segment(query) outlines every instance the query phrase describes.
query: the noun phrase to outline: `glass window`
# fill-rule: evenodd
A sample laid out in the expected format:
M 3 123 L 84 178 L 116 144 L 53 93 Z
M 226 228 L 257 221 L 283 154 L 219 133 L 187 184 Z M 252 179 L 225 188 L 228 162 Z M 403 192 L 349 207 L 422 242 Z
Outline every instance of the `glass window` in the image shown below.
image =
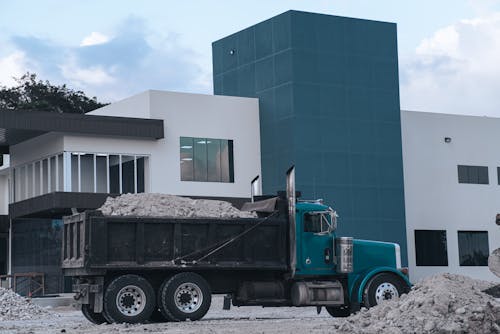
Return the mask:
M 79 192 L 79 155 L 76 153 L 72 153 L 71 156 L 71 191 L 74 192 Z
M 94 154 L 80 154 L 80 166 L 81 188 L 80 192 L 94 192 Z
M 48 163 L 48 159 L 44 159 L 43 161 L 42 159 L 42 190 L 43 192 L 41 193 L 45 194 L 48 193 L 49 177 Z
M 194 138 L 194 181 L 207 181 L 207 140 L 204 138 Z
M 489 184 L 488 167 L 484 166 L 474 166 L 458 165 L 458 179 L 459 183 L 476 184 Z
M 108 170 L 107 165 L 107 155 L 97 154 L 96 157 L 96 192 L 100 193 L 104 193 L 108 192 L 107 186 L 108 182 L 107 177 Z
M 233 140 L 221 140 L 221 182 L 234 182 L 234 176 L 233 155 Z
M 447 245 L 446 230 L 415 230 L 415 241 L 416 263 L 417 266 L 448 266 L 447 249 Z
M 27 184 L 28 191 L 27 195 L 29 198 L 34 197 L 33 176 L 33 164 L 29 164 L 28 166 L 27 164 L 27 178 L 28 186 Z
M 214 182 L 220 182 L 221 178 L 221 149 L 220 145 L 221 140 L 217 139 L 206 139 L 207 155 L 207 180 Z
M 117 155 L 110 155 L 109 158 L 109 185 L 110 193 L 120 193 L 120 157 Z
M 57 171 L 58 173 L 56 162 L 56 157 L 54 156 L 49 159 L 50 169 L 50 191 L 53 192 L 57 190 L 56 188 L 57 178 Z
M 312 232 L 317 233 L 322 231 L 321 220 L 321 215 L 317 214 L 304 213 L 304 232 Z
M 145 162 L 146 158 L 144 157 L 137 157 L 136 163 L 137 169 L 137 193 L 141 193 L 145 192 Z
M 487 266 L 488 264 L 489 249 L 488 238 L 488 231 L 458 231 L 458 236 L 459 256 L 460 266 Z
M 186 181 L 194 181 L 194 176 L 193 147 L 193 142 L 194 142 L 193 138 L 181 137 L 180 140 L 180 158 L 181 176 L 181 180 Z
M 135 193 L 135 160 L 134 156 L 122 155 L 122 193 Z
M 34 167 L 34 173 L 35 191 L 35 196 L 41 195 L 41 163 L 40 161 L 36 161 Z
M 64 166 L 63 154 L 59 154 L 57 158 L 58 172 L 58 191 L 64 191 L 64 170 L 63 166 Z
M 233 151 L 233 141 L 229 140 L 209 138 L 202 138 L 180 137 L 180 157 L 181 181 L 198 181 L 221 182 L 234 182 Z

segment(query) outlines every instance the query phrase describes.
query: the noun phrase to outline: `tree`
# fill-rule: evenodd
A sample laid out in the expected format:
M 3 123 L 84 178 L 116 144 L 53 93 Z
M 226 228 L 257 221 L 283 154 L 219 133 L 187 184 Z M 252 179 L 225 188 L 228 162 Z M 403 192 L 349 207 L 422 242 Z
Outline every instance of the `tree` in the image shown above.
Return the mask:
M 28 72 L 16 80 L 17 86 L 9 88 L 4 86 L 0 86 L 0 109 L 19 110 L 29 110 L 44 111 L 64 113 L 85 113 L 106 105 L 108 103 L 101 103 L 97 101 L 96 97 L 89 98 L 81 91 L 76 91 L 69 88 L 65 85 L 57 86 L 53 85 L 48 81 L 37 80 L 37 75 Z

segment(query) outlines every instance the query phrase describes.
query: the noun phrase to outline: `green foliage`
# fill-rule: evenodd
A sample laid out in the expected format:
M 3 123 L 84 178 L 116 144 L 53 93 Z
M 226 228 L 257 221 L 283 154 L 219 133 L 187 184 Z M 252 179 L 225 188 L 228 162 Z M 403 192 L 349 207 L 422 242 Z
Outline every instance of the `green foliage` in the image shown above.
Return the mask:
M 16 79 L 18 85 L 10 88 L 4 86 L 0 86 L 0 109 L 46 111 L 63 113 L 85 113 L 106 105 L 97 101 L 96 97 L 89 98 L 81 91 L 75 91 L 69 88 L 65 85 L 59 86 L 54 86 L 48 81 L 37 80 L 36 74 L 32 74 L 28 72 L 20 78 Z

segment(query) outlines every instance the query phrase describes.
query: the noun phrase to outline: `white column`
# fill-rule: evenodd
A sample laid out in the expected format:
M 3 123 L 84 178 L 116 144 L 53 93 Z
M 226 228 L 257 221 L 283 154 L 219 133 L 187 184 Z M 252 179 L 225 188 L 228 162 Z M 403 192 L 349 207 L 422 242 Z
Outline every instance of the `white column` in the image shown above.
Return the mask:
M 63 159 L 64 179 L 64 183 L 63 188 L 64 192 L 71 192 L 72 187 L 71 162 L 71 153 L 69 152 L 63 152 Z

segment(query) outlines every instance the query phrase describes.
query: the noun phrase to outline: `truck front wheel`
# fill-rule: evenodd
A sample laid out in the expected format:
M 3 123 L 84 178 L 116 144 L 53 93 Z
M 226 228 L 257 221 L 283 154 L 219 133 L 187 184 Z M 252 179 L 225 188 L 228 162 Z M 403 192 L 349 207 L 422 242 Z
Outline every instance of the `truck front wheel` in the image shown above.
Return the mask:
M 333 317 L 348 317 L 351 313 L 350 307 L 349 306 L 335 307 L 327 307 L 329 306 L 325 307 L 328 313 Z
M 186 319 L 195 320 L 201 319 L 209 310 L 211 303 L 211 291 L 207 282 L 197 273 L 179 273 L 168 279 L 166 279 L 160 288 L 158 296 L 158 304 L 163 315 L 170 321 L 185 321 Z
M 156 304 L 155 292 L 150 283 L 142 277 L 137 275 L 124 275 L 116 278 L 106 287 L 104 298 L 104 307 L 105 317 L 112 322 L 117 323 L 144 323 L 149 319 L 155 308 Z
M 394 274 L 388 273 L 379 273 L 370 279 L 364 288 L 363 297 L 363 305 L 368 308 L 379 304 L 387 300 L 398 298 L 403 294 L 408 292 L 410 288 L 408 286 L 402 279 Z

